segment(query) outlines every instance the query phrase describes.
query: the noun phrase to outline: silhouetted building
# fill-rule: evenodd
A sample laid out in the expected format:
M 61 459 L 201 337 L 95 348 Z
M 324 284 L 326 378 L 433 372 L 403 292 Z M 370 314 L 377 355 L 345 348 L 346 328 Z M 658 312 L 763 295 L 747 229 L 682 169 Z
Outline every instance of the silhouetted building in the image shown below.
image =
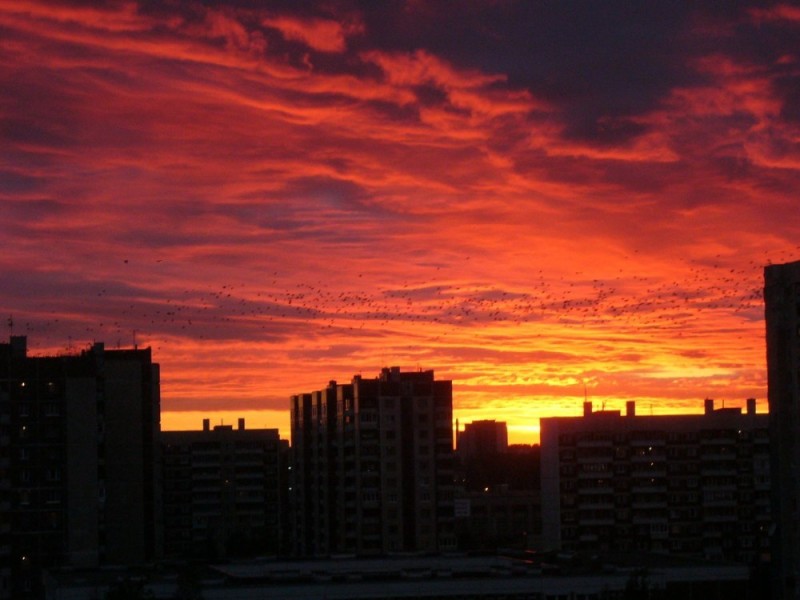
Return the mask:
M 434 380 L 433 371 L 403 372 L 395 367 L 382 371 L 379 377 L 369 380 L 356 375 L 350 384 L 331 383 L 323 390 L 291 397 L 291 478 L 293 517 L 294 553 L 303 556 L 351 553 L 366 555 L 402 551 L 441 551 L 454 549 L 453 507 L 452 381 Z
M 459 446 L 456 452 L 455 526 L 459 550 L 495 550 L 499 548 L 525 548 L 537 546 L 541 535 L 540 464 L 539 446 L 508 445 L 506 441 L 506 423 L 491 421 L 479 421 L 468 424 L 459 437 Z M 472 443 L 483 438 L 484 442 Z M 468 442 L 464 444 L 466 433 Z
M 179 558 L 220 558 L 276 554 L 282 551 L 283 532 L 281 516 L 286 507 L 282 491 L 286 485 L 285 466 L 288 443 L 280 439 L 278 429 L 246 429 L 244 419 L 239 419 L 236 430 L 230 425 L 218 425 L 211 428 L 209 420 L 204 418 L 202 431 L 166 431 L 161 434 L 163 455 L 165 556 Z
M 158 364 L 152 363 L 150 350 L 106 350 L 100 342 L 77 356 L 27 357 L 26 338 L 19 336 L 0 346 L 0 469 L 2 476 L 2 522 L 0 528 L 3 559 L 0 588 L 7 597 L 23 598 L 38 594 L 42 569 L 53 566 L 95 567 L 104 564 L 136 564 L 159 557 L 161 548 L 159 503 L 158 442 L 160 407 Z
M 548 547 L 570 550 L 637 550 L 730 559 L 750 563 L 768 556 L 770 520 L 770 493 L 768 415 L 755 413 L 755 400 L 749 398 L 745 415 L 739 408 L 714 409 L 713 400 L 706 400 L 705 415 L 636 416 L 633 403 L 629 403 L 625 417 L 618 411 L 593 412 L 590 402 L 585 404 L 584 417 L 541 418 L 543 542 Z
M 508 436 L 506 423 L 493 420 L 480 420 L 466 424 L 464 431 L 457 431 L 457 441 L 456 446 L 459 453 L 463 458 L 480 454 L 492 454 L 505 452 L 508 448 Z
M 766 266 L 764 295 L 765 303 L 768 393 L 772 447 L 773 512 L 776 529 L 773 541 L 773 558 L 774 578 L 773 595 L 776 600 L 792 600 L 800 598 L 800 261 L 788 264 Z

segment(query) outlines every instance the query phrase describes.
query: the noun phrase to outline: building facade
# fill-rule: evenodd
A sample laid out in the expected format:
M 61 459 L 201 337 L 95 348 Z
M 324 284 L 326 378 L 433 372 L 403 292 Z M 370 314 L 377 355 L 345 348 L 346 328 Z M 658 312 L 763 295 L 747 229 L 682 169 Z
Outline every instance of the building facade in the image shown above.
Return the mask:
M 541 419 L 543 541 L 546 547 L 569 550 L 662 552 L 751 563 L 766 558 L 769 552 L 770 510 L 770 482 L 768 414 L 755 414 L 755 400 L 749 399 L 745 414 L 738 408 L 714 408 L 713 400 L 706 400 L 705 414 L 689 415 L 637 416 L 632 402 L 624 416 L 618 411 L 593 412 L 590 402 L 584 406 L 584 416 Z
M 800 597 L 800 262 L 766 266 L 764 287 L 768 390 L 770 420 L 770 435 L 772 440 L 773 498 L 773 509 L 776 528 L 773 547 L 773 597 L 777 600 L 796 600 Z
M 291 478 L 293 553 L 299 556 L 317 556 L 345 553 L 368 555 L 405 551 L 442 551 L 455 549 L 453 510 L 452 381 L 435 380 L 433 371 L 403 372 L 395 367 L 382 371 L 379 377 L 367 380 L 357 375 L 348 385 L 331 382 L 324 390 L 291 396 Z
M 163 462 L 164 534 L 165 556 L 172 558 L 206 558 L 221 559 L 230 557 L 280 554 L 285 546 L 282 520 L 286 498 L 282 492 L 286 485 L 285 466 L 288 443 L 280 439 L 278 429 L 246 429 L 244 419 L 239 419 L 237 427 L 222 425 L 211 427 L 208 419 L 204 419 L 202 431 L 167 431 L 161 433 Z
M 161 550 L 160 489 L 158 438 L 160 426 L 159 366 L 152 362 L 150 349 L 107 350 L 99 343 L 75 356 L 28 357 L 26 337 L 12 337 L 9 344 L 0 344 L 0 459 L 2 463 L 0 542 L 0 590 L 8 591 L 6 597 L 23 598 L 38 594 L 42 570 L 54 566 L 94 567 L 104 564 L 135 564 L 158 558 Z
M 506 423 L 493 420 L 480 420 L 465 424 L 464 431 L 456 431 L 457 441 L 456 445 L 459 455 L 466 458 L 488 453 L 494 454 L 507 452 L 508 448 L 508 435 Z

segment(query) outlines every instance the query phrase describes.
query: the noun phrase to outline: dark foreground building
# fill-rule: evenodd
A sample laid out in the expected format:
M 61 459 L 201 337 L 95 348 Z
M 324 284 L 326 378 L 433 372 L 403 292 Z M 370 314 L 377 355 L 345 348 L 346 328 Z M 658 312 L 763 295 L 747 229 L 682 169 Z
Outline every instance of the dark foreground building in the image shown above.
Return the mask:
M 434 380 L 434 371 L 404 372 L 394 367 L 385 369 L 374 380 L 355 376 L 350 384 L 338 384 L 333 380 L 324 390 L 291 396 L 291 480 L 293 551 L 296 556 L 322 556 L 340 553 L 367 555 L 406 551 L 440 552 L 455 549 L 454 521 L 452 423 L 452 381 Z
M 222 425 L 211 427 L 208 419 L 204 419 L 202 431 L 163 431 L 161 435 L 163 447 L 165 556 L 172 558 L 218 559 L 233 557 L 275 555 L 281 553 L 284 538 L 280 517 L 286 509 L 283 491 L 286 481 L 284 470 L 288 445 L 285 440 L 280 440 L 278 429 L 246 429 L 244 419 L 239 419 L 237 427 Z
M 772 456 L 773 508 L 775 524 L 773 551 L 774 578 L 773 595 L 776 600 L 795 600 L 800 598 L 800 262 L 765 267 L 765 303 L 768 391 Z
M 38 357 L 27 356 L 27 338 L 13 335 L 8 344 L 0 344 L 0 561 L 0 598 L 26 598 L 40 594 L 41 570 L 55 566 L 90 567 L 112 564 L 137 564 L 159 557 L 161 548 L 159 503 L 158 440 L 160 425 L 159 365 L 152 363 L 150 349 L 107 350 L 99 343 L 77 355 Z

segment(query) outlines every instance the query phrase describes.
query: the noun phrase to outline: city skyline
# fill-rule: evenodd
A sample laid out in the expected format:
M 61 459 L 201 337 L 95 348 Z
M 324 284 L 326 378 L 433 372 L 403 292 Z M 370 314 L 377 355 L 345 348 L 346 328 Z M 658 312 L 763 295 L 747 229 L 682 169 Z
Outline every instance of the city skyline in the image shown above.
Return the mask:
M 539 416 L 579 415 L 584 399 L 617 410 L 633 399 L 642 413 L 700 412 L 705 396 L 740 407 L 751 396 L 767 407 L 762 267 L 800 259 L 796 195 L 800 182 L 799 9 L 786 5 L 715 12 L 690 5 L 631 7 L 627 4 L 422 3 L 270 3 L 268 8 L 244 0 L 225 4 L 179 2 L 158 8 L 139 2 L 103 5 L 23 1 L 0 7 L 3 142 L 0 164 L 0 213 L 3 217 L 0 310 L 12 335 L 26 335 L 32 356 L 85 348 L 98 340 L 111 347 L 149 347 L 162 367 L 163 428 L 192 428 L 205 417 L 287 430 L 290 395 L 386 368 L 430 369 L 453 382 L 454 416 L 464 422 L 490 418 L 508 422 L 509 442 L 535 442 Z

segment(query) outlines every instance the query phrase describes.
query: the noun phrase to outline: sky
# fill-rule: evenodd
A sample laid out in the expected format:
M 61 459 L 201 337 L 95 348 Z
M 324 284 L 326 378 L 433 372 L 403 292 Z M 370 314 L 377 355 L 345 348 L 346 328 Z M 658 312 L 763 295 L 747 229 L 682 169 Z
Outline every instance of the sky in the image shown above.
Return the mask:
M 755 396 L 759 413 L 767 410 L 762 286 L 764 265 L 800 260 L 800 7 L 777 3 L 448 1 L 291 1 L 40 2 L 0 2 L 0 313 L 10 335 L 27 335 L 30 355 L 73 353 L 101 341 L 109 348 L 149 347 L 161 368 L 162 429 L 200 428 L 202 417 L 229 424 L 242 415 L 250 427 L 277 427 L 288 438 L 288 397 L 360 376 L 372 378 L 385 366 L 429 370 L 454 384 L 454 416 L 463 424 L 480 418 L 507 421 L 511 442 L 537 442 L 539 417 L 582 414 L 583 401 L 614 411 L 635 399 L 639 414 L 700 413 L 706 396 L 734 407 Z

